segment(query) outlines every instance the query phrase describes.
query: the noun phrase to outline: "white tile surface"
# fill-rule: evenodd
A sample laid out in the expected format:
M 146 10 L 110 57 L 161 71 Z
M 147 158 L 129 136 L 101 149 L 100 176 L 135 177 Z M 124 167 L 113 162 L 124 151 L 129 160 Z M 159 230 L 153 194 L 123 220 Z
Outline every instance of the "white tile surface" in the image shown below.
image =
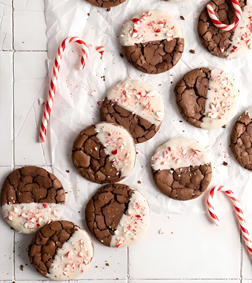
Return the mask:
M 0 3 L 0 50 L 11 50 L 12 48 L 12 1 L 10 0 L 1 0 Z
M 227 214 L 221 215 L 222 225 L 218 228 L 208 220 L 205 214 L 173 215 L 169 215 L 170 219 L 152 213 L 150 230 L 148 236 L 136 246 L 130 248 L 129 257 L 129 265 L 130 277 L 133 279 L 161 279 L 170 278 L 179 279 L 200 278 L 204 279 L 219 278 L 240 278 L 240 238 L 238 230 L 236 226 L 235 218 Z M 158 234 L 160 230 L 165 234 Z
M 49 138 L 46 143 L 42 144 L 38 142 L 38 130 L 44 109 L 44 105 L 39 105 L 39 98 L 46 100 L 47 94 L 47 57 L 46 52 L 16 52 L 14 58 L 15 62 L 14 66 L 15 84 L 14 90 L 15 110 L 15 165 L 51 165 L 49 150 Z
M 14 232 L 10 227 L 3 219 L 4 218 L 0 217 L 0 268 L 0 279 L 5 280 L 12 280 L 14 272 L 13 271 L 13 248 L 14 236 Z M 2 184 L 4 180 L 11 171 L 13 169 L 10 167 L 0 167 L 0 184 Z
M 177 280 L 175 281 L 171 279 L 172 280 L 167 281 L 161 280 L 129 280 L 129 283 L 158 283 L 171 282 L 188 283 L 200 283 L 198 282 L 205 283 L 238 283 L 241 281 L 239 280 L 192 280 Z M 250 283 L 248 282 L 247 282 L 245 283 Z
M 46 36 L 45 31 L 46 33 L 46 27 L 45 22 L 43 0 L 38 0 L 34 1 L 24 0 L 26 1 L 15 0 L 14 3 L 14 46 L 15 50 L 46 50 L 47 46 L 46 47 L 47 41 Z
M 0 129 L 1 133 L 0 144 L 0 166 L 9 166 L 13 165 L 13 146 L 12 142 L 13 138 L 13 64 L 12 59 L 13 55 L 12 52 L 0 52 Z

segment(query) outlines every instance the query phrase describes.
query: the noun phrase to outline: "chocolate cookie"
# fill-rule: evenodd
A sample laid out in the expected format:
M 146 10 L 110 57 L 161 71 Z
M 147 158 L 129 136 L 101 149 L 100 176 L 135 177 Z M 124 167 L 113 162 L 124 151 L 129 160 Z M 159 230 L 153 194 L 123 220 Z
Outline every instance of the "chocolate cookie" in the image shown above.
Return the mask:
M 156 11 L 148 11 L 143 13 L 139 13 L 125 23 L 120 35 L 120 43 L 128 61 L 137 69 L 145 73 L 156 74 L 168 71 L 176 65 L 180 59 L 184 50 L 184 41 L 181 30 L 174 20 L 164 12 L 155 10 Z
M 47 223 L 53 221 L 58 220 L 61 216 L 63 212 L 65 200 L 65 192 L 61 183 L 56 176 L 41 168 L 33 166 L 29 166 L 15 170 L 9 174 L 2 185 L 1 198 L 2 213 L 6 222 L 18 232 L 29 234 L 35 232 Z
M 222 127 L 222 126 L 227 124 L 234 116 L 238 110 L 240 100 L 238 95 L 239 91 L 236 86 L 235 81 L 230 75 L 220 69 L 198 68 L 186 73 L 182 79 L 177 84 L 175 88 L 176 101 L 181 114 L 187 122 L 196 127 L 203 128 L 208 130 Z
M 194 140 L 183 138 L 173 138 L 157 148 L 152 158 L 152 162 L 151 164 L 153 173 L 153 177 L 156 185 L 162 193 L 176 200 L 188 200 L 196 198 L 202 194 L 207 188 L 211 180 L 212 170 L 209 156 L 204 147 Z
M 92 242 L 87 232 L 71 222 L 67 221 L 54 221 L 41 228 L 37 233 L 29 246 L 28 254 L 31 263 L 40 274 L 53 280 L 68 280 L 73 279 L 79 276 L 88 268 L 92 261 L 94 255 Z
M 125 2 L 127 0 L 88 0 L 86 1 L 93 5 L 104 8 L 111 8 L 119 5 Z
M 103 122 L 90 126 L 80 132 L 73 145 L 72 158 L 73 163 L 83 177 L 93 182 L 101 184 L 108 183 L 113 183 L 123 179 L 125 177 L 131 172 L 134 166 L 136 157 L 134 141 L 130 134 L 123 127 L 108 123 Z
M 139 191 L 122 184 L 111 184 L 100 188 L 88 203 L 86 209 L 86 222 L 92 234 L 103 244 L 109 247 L 114 247 L 119 248 L 128 246 L 145 235 L 149 225 L 149 207 L 147 202 L 143 195 Z
M 239 117 L 233 128 L 231 135 L 231 148 L 236 159 L 241 166 L 248 170 L 252 171 L 252 107 L 250 107 Z
M 198 26 L 198 33 L 200 37 L 202 43 L 205 48 L 212 54 L 221 58 L 232 58 L 244 56 L 252 47 L 251 41 L 252 39 L 252 32 L 251 28 L 252 20 L 252 3 L 248 4 L 249 2 L 246 0 L 239 0 L 240 5 L 243 12 L 242 15 L 242 19 L 241 23 L 238 28 L 232 31 L 225 31 L 218 28 L 213 24 L 208 14 L 206 7 L 203 10 L 199 17 Z M 214 9 L 217 16 L 222 23 L 227 24 L 232 24 L 235 20 L 235 13 L 232 5 L 230 0 L 216 0 L 208 2 L 208 4 L 212 5 Z
M 162 98 L 158 91 L 156 90 L 150 85 L 142 81 L 132 80 L 128 80 L 119 83 L 108 91 L 104 100 L 100 111 L 101 119 L 110 122 L 116 123 L 127 129 L 134 138 L 135 143 L 142 143 L 152 138 L 156 134 L 160 127 L 164 113 L 164 107 Z

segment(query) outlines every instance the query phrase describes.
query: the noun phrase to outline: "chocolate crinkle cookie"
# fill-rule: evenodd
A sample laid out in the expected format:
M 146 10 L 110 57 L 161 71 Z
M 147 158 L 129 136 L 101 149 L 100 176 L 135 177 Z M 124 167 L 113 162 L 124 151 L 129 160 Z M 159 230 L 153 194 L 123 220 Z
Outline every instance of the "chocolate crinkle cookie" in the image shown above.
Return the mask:
M 199 197 L 207 188 L 211 180 L 212 172 L 210 158 L 204 147 L 197 142 L 186 138 L 173 138 L 157 148 L 151 160 L 151 163 L 154 181 L 159 190 L 164 194 L 173 199 L 180 200 L 190 200 Z
M 94 253 L 92 241 L 86 231 L 80 228 L 72 222 L 66 221 L 55 221 L 46 225 L 38 231 L 28 248 L 28 254 L 31 263 L 40 274 L 53 280 L 68 280 L 73 279 L 81 275 L 88 268 L 92 261 Z
M 88 2 L 93 5 L 104 8 L 111 8 L 119 5 L 125 2 L 127 0 L 85 0 Z
M 133 67 L 145 73 L 156 74 L 168 71 L 176 65 L 180 59 L 184 50 L 184 39 L 182 35 L 182 31 L 172 17 L 161 11 L 153 10 L 155 11 L 148 11 L 136 14 L 133 18 L 125 23 L 120 34 L 120 43 L 127 59 Z
M 226 58 L 230 59 L 238 57 L 242 57 L 246 55 L 248 51 L 252 49 L 252 32 L 251 28 L 252 20 L 252 2 L 249 0 L 239 0 L 240 5 L 242 10 L 242 19 L 240 24 L 235 30 L 229 31 L 225 31 L 218 28 L 213 24 L 208 14 L 206 7 L 204 8 L 199 17 L 198 26 L 198 33 L 201 41 L 204 47 L 212 54 L 221 58 Z M 236 18 L 234 9 L 232 5 L 231 0 L 217 0 L 213 1 L 210 1 L 207 3 L 213 6 L 215 13 L 221 22 L 228 25 L 234 23 Z
M 220 69 L 212 68 L 197 68 L 185 74 L 181 80 L 177 84 L 174 90 L 176 97 L 177 106 L 181 114 L 187 122 L 196 127 L 209 130 L 217 128 L 220 128 L 228 123 L 234 116 L 238 110 L 240 100 L 239 91 L 237 87 L 236 82 L 228 73 Z
M 92 234 L 103 244 L 109 247 L 114 247 L 118 248 L 127 247 L 144 236 L 148 229 L 149 225 L 149 207 L 147 202 L 143 195 L 137 190 L 129 187 L 129 186 L 121 184 L 110 184 L 99 189 L 89 201 L 86 208 L 86 222 Z
M 48 222 L 58 220 L 61 216 L 63 212 L 65 200 L 65 192 L 61 183 L 56 176 L 45 170 L 45 169 L 33 166 L 20 168 L 15 170 L 7 176 L 2 186 L 1 195 L 1 208 L 3 216 L 7 223 L 17 231 L 26 234 L 35 232 Z
M 135 143 L 142 143 L 152 138 L 158 131 L 161 125 L 164 114 L 164 107 L 162 98 L 158 91 L 150 85 L 142 81 L 129 79 L 119 83 L 113 87 L 107 92 L 106 97 L 102 104 L 100 111 L 101 120 L 116 123 L 127 129 L 133 138 Z
M 127 130 L 120 126 L 110 123 L 103 122 L 90 126 L 80 132 L 73 145 L 72 156 L 72 161 L 76 168 L 83 177 L 93 182 L 102 184 L 107 183 L 114 183 L 126 177 L 132 170 L 134 166 L 136 156 L 134 140 Z
M 252 171 L 252 107 L 250 107 L 239 117 L 234 126 L 231 135 L 231 148 L 236 159 L 241 166 L 248 170 Z

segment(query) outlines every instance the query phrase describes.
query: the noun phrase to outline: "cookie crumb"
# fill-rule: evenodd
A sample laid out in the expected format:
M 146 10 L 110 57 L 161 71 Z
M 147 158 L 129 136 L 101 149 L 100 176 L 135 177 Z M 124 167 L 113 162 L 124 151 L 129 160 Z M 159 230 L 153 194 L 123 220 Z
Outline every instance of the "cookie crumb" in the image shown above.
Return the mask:
M 123 59 L 124 55 L 121 53 L 120 54 L 120 55 Z
M 109 263 L 105 263 L 106 266 L 109 266 Z
M 90 13 L 87 13 L 88 16 L 90 16 Z
M 178 121 L 181 123 L 182 123 L 182 120 Z
M 193 54 L 195 54 L 195 50 L 191 49 L 189 52 Z
M 184 20 L 186 19 L 182 16 L 180 16 L 181 21 L 182 20 Z
M 138 180 L 138 184 L 141 184 L 141 182 L 142 181 Z
M 24 266 L 22 265 L 20 265 L 20 270 L 23 271 L 24 270 Z
M 70 173 L 70 171 L 68 170 L 65 171 L 68 173 Z
M 165 233 L 161 230 L 163 229 L 159 229 L 158 234 L 164 235 L 163 234 Z
M 228 165 L 228 163 L 224 161 L 223 160 L 223 165 L 226 166 Z
M 112 8 L 107 8 L 108 13 L 111 9 Z
M 226 125 L 223 125 L 222 128 L 226 128 Z
M 95 266 L 95 268 L 98 268 L 98 266 Z

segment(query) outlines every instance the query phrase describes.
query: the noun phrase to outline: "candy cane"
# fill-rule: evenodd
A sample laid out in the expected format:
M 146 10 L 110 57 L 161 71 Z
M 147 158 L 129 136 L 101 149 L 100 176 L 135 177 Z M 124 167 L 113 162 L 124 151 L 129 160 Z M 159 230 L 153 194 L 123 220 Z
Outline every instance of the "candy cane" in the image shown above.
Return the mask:
M 215 210 L 212 203 L 213 203 L 213 199 L 215 194 L 219 191 L 225 192 L 228 197 L 230 198 L 235 209 L 236 215 L 238 219 L 240 228 L 242 232 L 243 239 L 251 257 L 252 257 L 252 241 L 247 226 L 241 204 L 239 200 L 234 193 L 230 190 L 225 189 L 223 186 L 218 186 L 220 187 L 215 187 L 211 190 L 207 201 L 208 211 L 215 224 L 219 226 L 220 222 L 215 212 Z
M 82 53 L 80 70 L 83 70 L 85 66 L 88 55 L 88 49 L 86 43 L 81 39 L 77 37 L 66 37 L 58 48 L 57 54 L 54 61 L 53 70 L 53 74 L 50 82 L 50 86 L 47 100 L 40 128 L 40 132 L 39 135 L 41 142 L 44 142 L 46 137 L 47 127 L 50 116 L 51 111 L 54 98 L 56 91 L 56 84 L 58 79 L 59 71 L 63 53 L 65 49 L 68 44 L 73 42 L 78 43 L 81 49 Z
M 222 24 L 224 23 L 220 22 L 218 18 L 216 17 L 215 12 L 212 6 L 213 5 L 208 4 L 207 7 L 208 13 L 214 25 L 220 29 L 226 31 L 230 31 L 235 29 L 239 25 L 241 21 L 242 13 L 240 5 L 238 1 L 239 0 L 231 0 L 231 2 L 235 10 L 236 18 L 234 23 L 230 25 Z

